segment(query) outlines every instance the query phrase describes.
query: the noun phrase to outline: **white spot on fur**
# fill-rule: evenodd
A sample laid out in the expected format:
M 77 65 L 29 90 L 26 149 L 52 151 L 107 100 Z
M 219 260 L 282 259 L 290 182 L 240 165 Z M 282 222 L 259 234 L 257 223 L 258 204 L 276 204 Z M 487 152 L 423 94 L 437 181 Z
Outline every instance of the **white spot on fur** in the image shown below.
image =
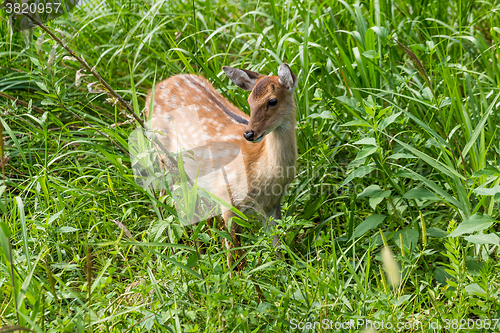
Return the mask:
M 221 141 L 228 141 L 237 140 L 239 138 L 238 135 L 230 134 L 232 135 L 228 135 L 222 136 L 220 138 Z
M 183 76 L 184 81 L 188 84 L 188 86 L 196 91 L 196 92 L 201 93 L 203 92 L 194 84 L 193 84 L 191 80 L 190 80 L 185 76 Z M 196 81 L 197 83 L 201 83 L 198 77 L 194 75 L 190 75 L 190 77 Z

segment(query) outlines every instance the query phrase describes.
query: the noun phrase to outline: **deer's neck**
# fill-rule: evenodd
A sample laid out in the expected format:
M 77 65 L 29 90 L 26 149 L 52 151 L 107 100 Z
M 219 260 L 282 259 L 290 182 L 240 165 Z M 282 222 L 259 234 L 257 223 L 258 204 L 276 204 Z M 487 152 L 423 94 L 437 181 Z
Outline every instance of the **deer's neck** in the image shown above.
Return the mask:
M 281 171 L 287 174 L 291 172 L 291 168 L 295 168 L 297 157 L 296 130 L 295 129 L 295 119 L 287 121 L 267 135 L 264 142 L 265 148 L 262 156 L 261 157 L 261 162 L 266 165 L 267 170 L 274 173 Z M 293 175 L 290 176 L 293 178 L 295 174 L 293 169 Z

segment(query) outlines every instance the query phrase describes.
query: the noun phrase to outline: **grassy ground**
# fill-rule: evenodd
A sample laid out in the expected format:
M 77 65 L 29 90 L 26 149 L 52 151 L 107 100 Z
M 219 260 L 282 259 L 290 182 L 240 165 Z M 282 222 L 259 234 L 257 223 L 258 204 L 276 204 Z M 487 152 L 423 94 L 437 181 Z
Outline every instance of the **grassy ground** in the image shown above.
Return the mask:
M 138 125 L 128 112 L 105 93 L 93 77 L 37 27 L 31 35 L 10 30 L 4 9 L 0 23 L 0 118 L 3 129 L 0 241 L 0 326 L 22 325 L 38 332 L 201 332 L 357 331 L 370 319 L 378 331 L 432 332 L 500 330 L 500 275 L 498 226 L 500 191 L 499 141 L 500 71 L 500 1 L 418 0 L 322 1 L 179 1 L 95 0 L 47 24 L 118 92 L 139 111 L 144 107 L 146 91 L 156 82 L 176 73 L 195 73 L 209 78 L 224 95 L 247 112 L 246 93 L 235 88 L 221 70 L 224 64 L 275 75 L 280 62 L 285 60 L 300 79 L 296 95 L 298 114 L 299 172 L 283 202 L 282 229 L 273 231 L 283 238 L 283 249 L 272 249 L 272 237 L 250 219 L 243 238 L 249 266 L 239 274 L 230 275 L 222 242 L 227 233 L 202 223 L 195 234 L 178 223 L 169 200 L 135 185 L 129 156 L 118 147 L 127 148 L 127 137 Z M 381 253 L 384 243 L 391 248 L 401 273 L 401 281 L 393 287 L 385 271 Z M 204 244 L 206 254 L 196 253 L 196 240 Z M 276 251 L 288 252 L 288 261 L 279 260 Z

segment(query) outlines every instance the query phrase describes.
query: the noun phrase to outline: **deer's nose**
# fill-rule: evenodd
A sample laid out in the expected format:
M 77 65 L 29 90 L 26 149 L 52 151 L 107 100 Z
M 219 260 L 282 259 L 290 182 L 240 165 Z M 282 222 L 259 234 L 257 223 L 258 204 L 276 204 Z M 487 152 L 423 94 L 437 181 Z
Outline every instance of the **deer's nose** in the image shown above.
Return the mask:
M 248 131 L 245 131 L 243 135 L 244 137 L 247 141 L 254 141 L 254 131 L 252 130 Z

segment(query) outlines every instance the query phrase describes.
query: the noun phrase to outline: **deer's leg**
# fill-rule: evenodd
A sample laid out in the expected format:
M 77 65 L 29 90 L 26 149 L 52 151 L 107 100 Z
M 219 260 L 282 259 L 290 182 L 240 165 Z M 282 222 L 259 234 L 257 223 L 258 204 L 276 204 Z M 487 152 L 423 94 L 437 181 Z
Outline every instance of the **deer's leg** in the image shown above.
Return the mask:
M 164 162 L 163 158 L 160 158 L 160 169 L 162 173 L 164 176 L 159 179 L 161 180 L 159 181 L 165 181 L 165 179 L 163 177 L 165 177 L 165 171 L 167 170 L 167 167 L 165 163 Z M 160 197 L 166 196 L 167 192 L 165 187 L 166 185 L 165 183 L 161 183 L 160 186 Z
M 281 209 L 281 203 L 280 200 L 274 208 L 274 210 L 273 215 L 274 219 L 280 219 L 282 218 Z
M 263 224 L 266 228 L 267 232 L 270 233 L 271 231 L 271 226 L 276 226 L 276 224 L 275 220 L 280 219 L 282 218 L 281 211 L 281 204 L 279 200 L 278 202 L 275 206 L 271 208 L 269 212 L 266 212 L 267 218 L 265 218 L 261 219 Z M 277 247 L 281 244 L 279 240 L 278 236 L 275 235 L 273 238 L 273 247 Z
M 234 217 L 236 215 L 231 211 L 229 210 L 224 213 L 224 223 L 227 230 L 230 234 L 232 239 L 232 244 L 226 239 L 226 246 L 228 250 L 241 247 L 241 245 L 239 233 L 241 233 L 241 226 L 234 221 L 231 222 L 231 226 L 229 228 L 229 222 L 230 218 Z M 228 251 L 228 265 L 230 269 L 234 263 L 241 257 L 242 251 L 240 250 L 236 250 L 234 251 Z M 240 266 L 244 265 L 246 261 L 242 260 Z

